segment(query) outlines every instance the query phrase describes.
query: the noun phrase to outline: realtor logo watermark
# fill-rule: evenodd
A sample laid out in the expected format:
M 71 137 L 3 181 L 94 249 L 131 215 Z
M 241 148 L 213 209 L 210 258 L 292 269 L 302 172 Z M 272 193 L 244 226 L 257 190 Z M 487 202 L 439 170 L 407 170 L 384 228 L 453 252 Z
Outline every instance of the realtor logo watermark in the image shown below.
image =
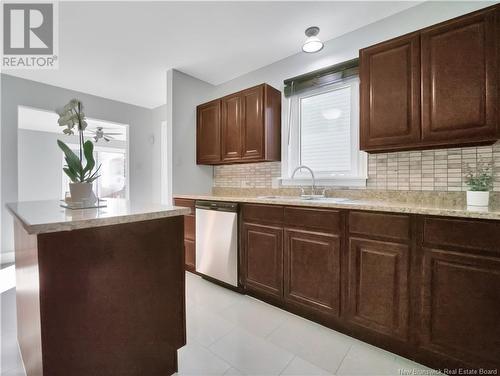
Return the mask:
M 2 69 L 58 69 L 58 2 L 32 3 L 10 2 L 3 2 L 2 10 L 3 14 L 3 26 Z

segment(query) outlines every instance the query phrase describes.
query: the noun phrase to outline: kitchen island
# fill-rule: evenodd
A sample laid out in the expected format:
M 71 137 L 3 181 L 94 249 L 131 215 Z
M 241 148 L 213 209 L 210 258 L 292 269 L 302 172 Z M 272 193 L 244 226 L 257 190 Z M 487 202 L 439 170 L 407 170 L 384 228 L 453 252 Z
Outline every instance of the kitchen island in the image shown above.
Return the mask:
M 108 201 L 106 208 L 73 210 L 61 208 L 58 201 L 21 202 L 6 205 L 14 217 L 16 272 L 17 325 L 19 346 L 27 375 L 63 376 L 96 375 L 168 375 L 177 371 L 177 350 L 185 344 L 185 295 L 183 241 L 183 216 L 191 211 L 186 208 L 138 203 L 117 199 Z

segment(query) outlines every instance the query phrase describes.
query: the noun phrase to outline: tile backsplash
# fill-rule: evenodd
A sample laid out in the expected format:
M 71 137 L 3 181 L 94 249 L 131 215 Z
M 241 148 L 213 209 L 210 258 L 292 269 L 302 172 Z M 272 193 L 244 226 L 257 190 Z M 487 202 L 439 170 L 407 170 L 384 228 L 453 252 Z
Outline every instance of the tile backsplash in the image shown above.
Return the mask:
M 464 165 L 476 166 L 476 162 L 492 163 L 494 178 L 494 191 L 500 192 L 500 142 L 490 146 L 414 151 L 374 154 L 370 154 L 368 158 L 368 172 L 367 189 L 385 190 L 436 191 L 467 191 L 464 178 L 465 172 Z M 265 162 L 263 163 L 242 164 L 219 166 L 214 167 L 214 188 L 273 188 L 273 178 L 281 177 L 281 162 Z
M 281 176 L 281 162 L 264 162 L 262 163 L 239 164 L 216 166 L 214 168 L 214 175 L 213 186 L 219 188 L 272 188 L 272 180 Z

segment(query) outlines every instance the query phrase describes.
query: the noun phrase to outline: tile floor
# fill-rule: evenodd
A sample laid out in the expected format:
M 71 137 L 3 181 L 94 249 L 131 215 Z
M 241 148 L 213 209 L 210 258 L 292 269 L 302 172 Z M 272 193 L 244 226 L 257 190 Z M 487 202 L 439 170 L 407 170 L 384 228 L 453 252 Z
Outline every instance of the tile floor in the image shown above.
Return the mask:
M 187 300 L 187 345 L 179 350 L 179 375 L 357 375 L 400 375 L 400 369 L 428 370 L 426 367 L 349 337 L 254 299 L 217 286 L 190 273 L 186 273 Z M 18 353 L 15 337 L 15 290 L 11 289 L 1 294 L 1 376 L 24 376 Z
M 247 296 L 241 295 L 213 284 L 190 273 L 186 273 L 187 299 L 187 345 L 179 351 L 179 375 L 371 375 L 400 375 L 400 369 L 417 370 L 429 370 L 428 368 L 393 354 L 347 336 Z

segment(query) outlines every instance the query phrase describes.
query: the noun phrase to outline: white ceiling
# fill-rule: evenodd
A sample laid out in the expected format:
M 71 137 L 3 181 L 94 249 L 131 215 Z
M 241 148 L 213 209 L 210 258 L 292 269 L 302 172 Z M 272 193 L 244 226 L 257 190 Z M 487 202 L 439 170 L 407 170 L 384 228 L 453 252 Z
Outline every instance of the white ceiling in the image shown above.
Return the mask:
M 306 27 L 313 25 L 321 27 L 320 37 L 324 40 L 333 38 L 411 7 L 418 3 L 401 1 L 391 2 L 366 1 L 352 2 L 119 2 L 60 2 L 59 70 L 30 70 L 4 71 L 9 74 L 150 108 L 164 104 L 166 100 L 166 70 L 174 68 L 213 84 L 219 84 L 276 61 L 299 52 Z
M 47 132 L 63 134 L 62 130 L 65 129 L 57 124 L 59 116 L 54 112 L 25 106 L 19 106 L 18 113 L 18 128 L 22 129 Z M 90 138 L 97 127 L 102 127 L 105 133 L 121 133 L 112 136 L 115 141 L 126 141 L 127 135 L 126 125 L 94 119 L 87 118 L 88 125 L 84 134 L 84 135 Z

